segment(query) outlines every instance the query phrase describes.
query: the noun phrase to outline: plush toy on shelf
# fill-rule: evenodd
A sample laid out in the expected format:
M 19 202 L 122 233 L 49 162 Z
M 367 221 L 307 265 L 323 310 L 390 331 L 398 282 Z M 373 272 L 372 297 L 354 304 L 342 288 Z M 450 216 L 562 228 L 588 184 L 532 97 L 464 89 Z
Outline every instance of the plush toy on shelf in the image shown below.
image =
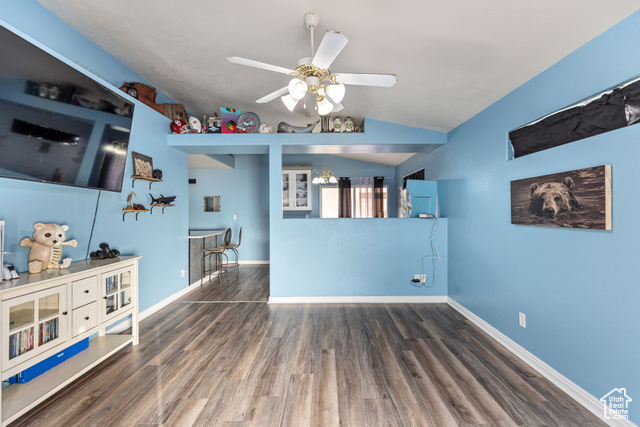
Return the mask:
M 37 222 L 34 226 L 33 240 L 27 237 L 22 239 L 19 243 L 21 247 L 29 247 L 28 268 L 30 274 L 39 273 L 47 269 L 61 269 L 69 267 L 71 263 L 71 258 L 62 259 L 62 246 L 65 245 L 76 247 L 77 243 L 75 239 L 66 241 L 66 232 L 70 227 L 67 225 L 59 225 L 52 223 L 46 224 Z

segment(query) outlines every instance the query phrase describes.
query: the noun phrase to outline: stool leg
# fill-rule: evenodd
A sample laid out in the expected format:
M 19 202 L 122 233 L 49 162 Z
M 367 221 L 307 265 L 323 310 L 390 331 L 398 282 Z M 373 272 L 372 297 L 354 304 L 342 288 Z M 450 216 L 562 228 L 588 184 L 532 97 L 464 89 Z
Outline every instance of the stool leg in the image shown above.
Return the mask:
M 222 258 L 220 253 L 218 253 L 217 252 L 216 257 L 218 264 L 218 270 L 219 282 L 221 285 L 222 279 L 222 269 L 221 271 L 222 263 Z
M 225 273 L 229 274 L 228 273 L 229 263 L 229 259 L 226 253 L 227 252 L 222 252 L 221 256 L 222 255 L 224 255 L 226 259 L 226 264 Z
M 232 249 L 235 255 L 236 276 L 237 278 L 239 275 L 239 253 L 237 249 L 235 248 Z
M 201 287 L 203 284 L 205 272 L 205 261 L 206 253 L 203 253 L 201 260 Z

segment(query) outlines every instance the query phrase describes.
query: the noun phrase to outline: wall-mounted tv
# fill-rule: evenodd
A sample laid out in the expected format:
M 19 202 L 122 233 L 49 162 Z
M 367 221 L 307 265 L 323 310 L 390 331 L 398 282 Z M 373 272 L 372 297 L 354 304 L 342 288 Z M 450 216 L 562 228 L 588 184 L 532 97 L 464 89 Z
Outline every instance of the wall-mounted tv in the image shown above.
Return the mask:
M 120 192 L 126 161 L 134 107 L 128 100 L 74 68 L 46 52 L 4 27 L 0 26 L 0 177 L 92 188 Z

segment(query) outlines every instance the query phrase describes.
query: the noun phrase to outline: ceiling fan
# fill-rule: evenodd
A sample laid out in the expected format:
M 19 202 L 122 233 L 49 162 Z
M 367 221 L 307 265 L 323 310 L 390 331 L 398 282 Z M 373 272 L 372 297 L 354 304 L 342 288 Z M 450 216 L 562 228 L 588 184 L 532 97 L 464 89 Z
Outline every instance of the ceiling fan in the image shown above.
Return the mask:
M 294 70 L 238 57 L 231 57 L 227 58 L 229 62 L 286 74 L 294 77 L 288 85 L 257 100 L 256 103 L 266 103 L 280 97 L 287 108 L 292 111 L 300 100 L 304 98 L 307 92 L 313 94 L 316 100 L 318 113 L 323 116 L 343 109 L 341 102 L 345 94 L 345 85 L 355 85 L 385 87 L 393 87 L 398 80 L 394 74 L 331 73 L 329 67 L 346 45 L 348 41 L 347 37 L 338 32 L 327 30 L 314 55 L 314 31 L 318 24 L 320 19 L 315 13 L 306 13 L 304 17 L 304 23 L 310 31 L 311 39 L 311 52 L 312 56 L 299 60 Z

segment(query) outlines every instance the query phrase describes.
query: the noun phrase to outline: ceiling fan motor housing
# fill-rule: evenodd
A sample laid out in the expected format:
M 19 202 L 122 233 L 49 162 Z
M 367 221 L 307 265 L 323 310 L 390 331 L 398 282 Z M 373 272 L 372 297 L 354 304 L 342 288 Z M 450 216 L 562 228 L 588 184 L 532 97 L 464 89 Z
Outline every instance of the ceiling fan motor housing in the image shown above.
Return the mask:
M 313 30 L 319 25 L 320 19 L 318 15 L 314 13 L 310 12 L 304 15 L 304 19 L 305 25 L 308 29 Z

